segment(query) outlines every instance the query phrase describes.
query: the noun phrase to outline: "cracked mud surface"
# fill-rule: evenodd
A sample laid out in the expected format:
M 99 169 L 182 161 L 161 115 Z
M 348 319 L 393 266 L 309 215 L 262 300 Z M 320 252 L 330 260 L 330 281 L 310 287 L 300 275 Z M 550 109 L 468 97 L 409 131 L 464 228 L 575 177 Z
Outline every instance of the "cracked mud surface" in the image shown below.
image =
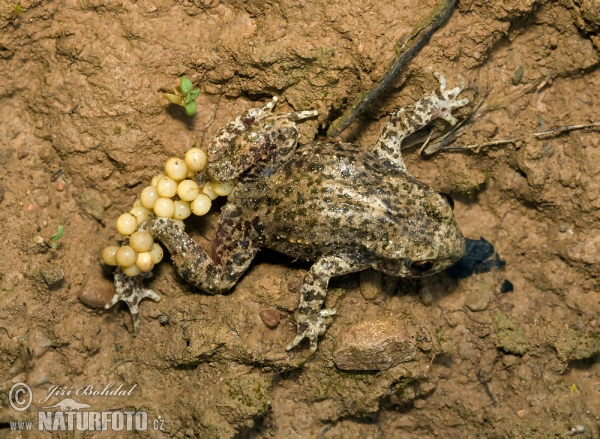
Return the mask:
M 442 273 L 417 283 L 366 273 L 333 279 L 325 306 L 339 309 L 315 356 L 308 358 L 306 344 L 289 354 L 283 348 L 293 337 L 299 283 L 310 264 L 263 250 L 230 295 L 208 296 L 185 284 L 168 263 L 159 264 L 151 284 L 163 300 L 141 303 L 141 333 L 133 338 L 129 316 L 122 306 L 102 311 L 90 307 L 112 296 L 112 281 L 98 263 L 101 248 L 120 239 L 113 224 L 170 156 L 181 156 L 190 146 L 205 146 L 218 129 L 242 111 L 277 94 L 281 98 L 277 111 L 318 109 L 318 120 L 303 122 L 301 142 L 312 143 L 358 94 L 382 76 L 406 35 L 435 7 L 435 2 L 361 0 L 320 2 L 187 0 L 175 2 L 140 0 L 22 1 L 19 16 L 12 1 L 0 0 L 0 255 L 0 437 L 47 437 L 38 432 L 11 432 L 9 421 L 33 419 L 50 387 L 114 383 L 137 387 L 130 397 L 75 397 L 95 410 L 136 409 L 165 420 L 163 432 L 130 433 L 130 437 L 271 438 L 563 437 L 573 429 L 584 427 L 575 437 L 600 438 L 600 132 L 579 130 L 543 137 L 522 136 L 560 126 L 599 122 L 600 88 L 600 4 L 596 1 L 460 1 L 452 16 L 383 96 L 341 138 L 363 145 L 372 145 L 392 108 L 410 104 L 437 84 L 431 72 L 442 72 L 453 85 L 461 74 L 468 82 L 469 107 L 456 113 L 461 120 L 483 99 L 483 110 L 454 145 L 480 144 L 510 138 L 513 142 L 474 151 L 442 152 L 424 161 L 413 148 L 404 154 L 408 169 L 418 179 L 455 197 L 457 219 L 466 237 L 491 241 L 506 266 L 458 280 Z M 391 326 L 412 341 L 404 362 L 379 372 L 340 370 L 336 365 L 336 344 L 346 329 L 366 328 Z M 162 89 L 173 88 L 184 73 L 199 84 L 198 112 L 192 119 L 160 98 Z M 8 405 L 8 391 L 14 382 L 28 382 L 36 396 L 30 411 L 17 412 Z M 209 215 L 191 221 L 188 228 L 207 249 L 218 218 L 218 204 Z M 46 251 L 33 237 L 49 238 L 60 224 L 66 229 L 57 251 Z M 116 437 L 111 431 L 73 437 Z M 265 318 L 281 319 L 273 330 L 265 325 Z M 514 285 L 513 291 L 501 292 L 506 279 Z M 77 299 L 85 291 L 88 305 Z

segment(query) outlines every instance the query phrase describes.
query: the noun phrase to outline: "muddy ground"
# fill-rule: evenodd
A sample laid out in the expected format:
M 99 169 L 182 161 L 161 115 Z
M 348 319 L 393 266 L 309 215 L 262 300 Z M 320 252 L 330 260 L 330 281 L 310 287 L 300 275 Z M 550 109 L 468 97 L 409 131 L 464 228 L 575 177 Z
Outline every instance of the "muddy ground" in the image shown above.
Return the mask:
M 506 138 L 513 141 L 475 150 L 443 151 L 426 160 L 414 148 L 405 153 L 408 170 L 420 180 L 456 198 L 456 217 L 466 237 L 491 241 L 505 266 L 458 280 L 444 273 L 416 282 L 361 273 L 332 280 L 327 305 L 339 309 L 315 356 L 309 357 L 306 344 L 288 354 L 283 348 L 294 336 L 299 281 L 310 265 L 263 250 L 230 295 L 209 296 L 185 284 L 167 261 L 160 264 L 150 285 L 163 299 L 141 303 L 141 332 L 134 338 L 129 315 L 123 303 L 105 312 L 83 304 L 77 297 L 84 295 L 93 306 L 112 297 L 111 277 L 99 264 L 100 249 L 121 239 L 114 229 L 115 221 L 171 156 L 181 156 L 191 145 L 204 147 L 219 128 L 242 111 L 280 95 L 277 111 L 318 109 L 319 119 L 302 123 L 302 142 L 313 142 L 355 97 L 383 75 L 402 41 L 435 6 L 435 1 L 394 0 L 297 1 L 141 0 L 0 0 L 0 378 L 0 437 L 46 437 L 40 432 L 11 432 L 10 421 L 37 420 L 36 412 L 61 400 L 59 396 L 40 402 L 53 386 L 136 386 L 129 396 L 76 396 L 95 410 L 144 410 L 150 420 L 159 419 L 164 430 L 128 433 L 130 437 L 259 438 L 475 438 L 600 437 L 600 134 L 590 128 L 541 137 L 527 136 L 553 127 L 600 122 L 600 3 L 596 0 L 536 1 L 532 0 L 460 1 L 450 19 L 376 103 L 341 138 L 366 146 L 372 144 L 393 107 L 410 104 L 437 85 L 433 71 L 444 73 L 452 86 L 461 74 L 468 81 L 469 106 L 455 113 L 462 120 L 484 101 L 455 145 L 481 145 Z M 413 334 L 412 356 L 384 371 L 355 371 L 338 369 L 333 353 L 341 332 L 348 328 L 360 331 L 370 324 L 387 325 L 404 334 Z M 194 78 L 201 90 L 197 114 L 191 118 L 161 98 L 161 89 L 174 87 L 182 74 Z M 208 216 L 190 221 L 187 228 L 207 249 L 218 218 L 218 204 Z M 15 411 L 9 404 L 9 389 L 20 381 L 33 388 L 34 400 L 28 411 Z M 40 239 L 52 236 L 60 224 L 65 229 L 56 251 L 45 251 Z M 60 433 L 56 437 L 127 437 L 127 433 L 110 432 Z M 282 319 L 276 329 L 267 328 L 258 314 L 268 308 Z M 437 121 L 436 130 L 448 129 L 447 123 Z

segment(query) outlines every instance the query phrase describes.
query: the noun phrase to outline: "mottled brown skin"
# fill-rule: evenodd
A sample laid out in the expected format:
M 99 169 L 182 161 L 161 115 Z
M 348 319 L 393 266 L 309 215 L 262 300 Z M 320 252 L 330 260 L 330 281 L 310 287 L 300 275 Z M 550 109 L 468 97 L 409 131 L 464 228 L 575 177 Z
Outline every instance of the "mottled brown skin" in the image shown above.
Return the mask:
M 401 140 L 439 116 L 455 124 L 451 109 L 467 104 L 467 100 L 455 100 L 462 87 L 446 91 L 444 78 L 440 78 L 441 87 L 408 108 L 395 110 L 375 146 L 371 151 L 346 143 L 327 143 L 296 148 L 298 135 L 296 124 L 298 120 L 316 115 L 316 111 L 278 115 L 270 115 L 276 99 L 260 109 L 249 110 L 224 127 L 209 146 L 209 164 L 206 174 L 197 176 L 199 181 L 208 178 L 223 181 L 238 177 L 238 183 L 223 209 L 210 256 L 169 219 L 151 217 L 142 226 L 168 247 L 177 270 L 184 279 L 209 293 L 216 294 L 230 289 L 248 267 L 259 248 L 266 247 L 294 257 L 316 261 L 303 280 L 297 318 L 298 335 L 287 349 L 297 346 L 304 337 L 309 338 L 312 352 L 316 350 L 318 336 L 327 330 L 323 318 L 336 312 L 322 308 L 330 278 L 371 267 L 391 275 L 406 277 L 429 275 L 450 266 L 464 254 L 465 242 L 447 199 L 408 174 L 400 153 Z M 113 300 L 132 301 L 136 294 L 127 277 L 119 270 L 116 275 L 116 286 L 124 285 Z M 151 297 L 140 285 L 140 292 Z

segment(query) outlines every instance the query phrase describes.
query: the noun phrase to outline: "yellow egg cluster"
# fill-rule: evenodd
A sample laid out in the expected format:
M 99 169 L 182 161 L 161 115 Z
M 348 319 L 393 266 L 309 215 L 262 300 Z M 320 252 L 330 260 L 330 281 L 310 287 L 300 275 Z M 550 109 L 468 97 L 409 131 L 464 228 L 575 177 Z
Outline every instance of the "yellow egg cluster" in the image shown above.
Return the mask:
M 129 212 L 119 216 L 116 223 L 117 230 L 121 235 L 130 237 L 128 245 L 122 246 L 108 246 L 102 252 L 101 257 L 104 263 L 111 266 L 120 266 L 126 275 L 134 276 L 142 272 L 149 272 L 163 257 L 162 248 L 154 242 L 150 232 L 136 230 L 153 212 L 157 217 L 170 218 L 184 230 L 183 220 L 193 214 L 200 216 L 205 215 L 210 209 L 212 201 L 219 196 L 228 196 L 234 188 L 234 182 L 206 182 L 201 188 L 194 179 L 195 174 L 203 170 L 207 164 L 206 154 L 199 148 L 192 148 L 187 151 L 183 160 L 174 157 L 167 160 L 164 172 L 154 177 L 150 186 L 145 187 Z

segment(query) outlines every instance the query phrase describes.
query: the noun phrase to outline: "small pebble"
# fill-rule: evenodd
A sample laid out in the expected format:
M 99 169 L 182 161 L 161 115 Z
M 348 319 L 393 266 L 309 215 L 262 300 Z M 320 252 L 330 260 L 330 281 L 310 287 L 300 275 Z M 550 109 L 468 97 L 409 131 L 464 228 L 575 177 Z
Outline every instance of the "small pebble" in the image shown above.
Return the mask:
M 101 270 L 93 270 L 88 272 L 85 282 L 77 294 L 77 298 L 85 305 L 95 309 L 104 309 L 104 305 L 108 304 L 112 299 L 115 293 L 115 288 L 112 282 L 101 275 Z
M 55 285 L 63 279 L 64 275 L 64 268 L 60 265 L 55 265 L 57 266 L 46 267 L 40 270 L 40 273 L 45 283 L 49 286 Z
M 159 316 L 158 319 L 160 325 L 164 326 L 170 323 L 170 318 L 168 315 L 164 314 L 163 314 Z
M 465 300 L 465 306 L 470 310 L 474 312 L 481 311 L 485 310 L 488 306 L 491 299 L 490 295 L 485 291 L 473 291 L 468 294 Z
M 104 219 L 104 204 L 100 197 L 96 192 L 85 189 L 82 194 L 80 201 L 80 205 L 84 211 L 85 211 L 97 220 L 102 222 Z
M 298 293 L 302 284 L 302 278 L 293 278 L 288 281 L 286 286 L 287 286 L 288 291 L 294 293 Z
M 278 311 L 271 309 L 260 310 L 259 315 L 261 319 L 266 326 L 271 329 L 275 328 L 280 322 L 280 315 Z
M 91 308 L 98 309 L 104 309 L 105 305 L 109 303 L 112 299 L 114 295 L 114 287 L 111 285 L 106 285 L 104 283 L 99 286 L 95 285 L 94 287 L 85 287 L 80 291 L 78 295 L 78 299 L 85 305 Z
M 515 69 L 511 81 L 514 86 L 518 85 L 520 84 L 524 74 L 524 66 L 520 66 Z
M 426 401 L 422 399 L 417 399 L 413 401 L 414 408 L 421 409 L 426 405 Z
M 560 234 L 561 233 L 565 233 L 567 231 L 568 227 L 565 225 L 561 225 L 559 229 Z
M 46 195 L 38 195 L 40 196 L 36 197 L 36 203 L 41 207 L 47 207 L 50 203 L 50 198 Z

